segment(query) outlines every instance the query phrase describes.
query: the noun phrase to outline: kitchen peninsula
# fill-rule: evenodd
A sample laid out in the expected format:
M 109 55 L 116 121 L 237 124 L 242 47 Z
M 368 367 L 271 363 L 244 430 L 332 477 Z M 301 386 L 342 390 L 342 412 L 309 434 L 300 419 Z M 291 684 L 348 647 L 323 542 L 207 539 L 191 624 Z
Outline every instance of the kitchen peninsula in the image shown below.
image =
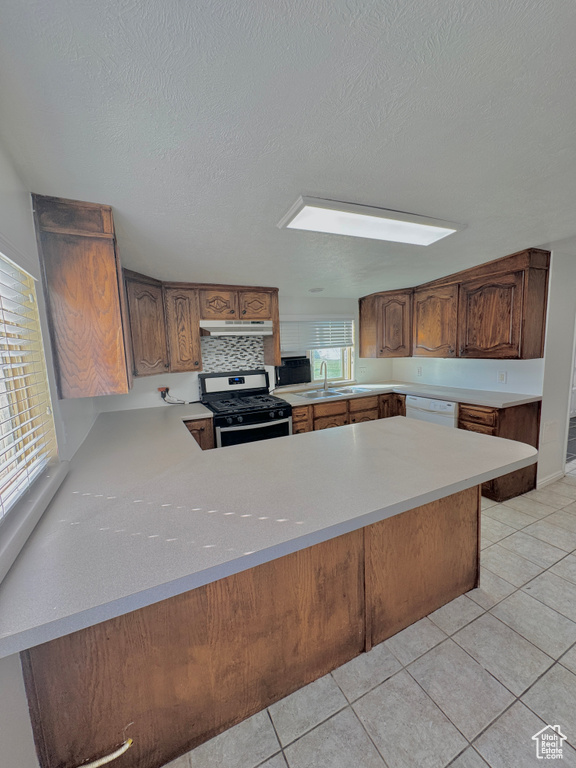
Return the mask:
M 182 421 L 206 417 L 201 405 L 102 414 L 71 464 L 69 475 L 0 589 L 0 655 L 21 652 L 39 759 L 43 768 L 69 768 L 106 753 L 123 740 L 125 725 L 135 744 L 117 763 L 119 767 L 154 768 L 336 667 L 478 584 L 479 483 L 534 463 L 538 452 L 524 444 L 397 417 L 206 452 L 202 452 Z

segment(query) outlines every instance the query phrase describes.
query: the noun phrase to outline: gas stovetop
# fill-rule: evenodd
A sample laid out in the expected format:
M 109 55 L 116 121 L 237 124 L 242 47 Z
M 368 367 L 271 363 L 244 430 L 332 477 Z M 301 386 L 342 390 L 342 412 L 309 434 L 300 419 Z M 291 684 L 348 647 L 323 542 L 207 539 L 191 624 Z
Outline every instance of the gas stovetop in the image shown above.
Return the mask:
M 281 407 L 288 407 L 289 405 L 286 401 L 271 395 L 242 396 L 204 401 L 204 405 L 211 409 L 214 413 L 225 415 L 235 413 L 243 413 L 259 411 L 267 411 Z

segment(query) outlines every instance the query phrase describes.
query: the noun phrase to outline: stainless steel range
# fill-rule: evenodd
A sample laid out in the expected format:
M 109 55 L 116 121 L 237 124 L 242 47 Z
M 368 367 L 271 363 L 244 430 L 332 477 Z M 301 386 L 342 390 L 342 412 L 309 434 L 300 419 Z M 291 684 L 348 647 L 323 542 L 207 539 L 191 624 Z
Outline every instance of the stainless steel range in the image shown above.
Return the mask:
M 213 418 L 217 448 L 292 434 L 292 406 L 282 399 L 269 394 L 269 377 L 265 370 L 246 371 L 209 374 L 199 374 L 201 402 L 215 414 Z

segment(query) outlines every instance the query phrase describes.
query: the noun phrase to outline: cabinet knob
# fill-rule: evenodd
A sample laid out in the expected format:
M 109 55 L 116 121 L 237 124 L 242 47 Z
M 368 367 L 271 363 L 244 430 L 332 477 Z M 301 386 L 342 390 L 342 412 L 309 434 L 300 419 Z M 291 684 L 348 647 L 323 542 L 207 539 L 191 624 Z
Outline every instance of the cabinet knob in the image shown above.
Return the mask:
M 244 314 L 246 314 L 246 310 L 244 309 L 242 312 L 242 314 L 246 315 Z
M 205 427 L 200 427 L 199 431 L 203 432 L 205 429 Z
M 164 366 L 165 368 L 169 368 L 169 363 L 166 363 Z
M 234 310 L 232 308 L 230 311 L 229 309 L 229 314 L 234 314 Z
M 195 361 L 194 364 L 196 366 L 200 365 L 199 364 L 199 361 Z

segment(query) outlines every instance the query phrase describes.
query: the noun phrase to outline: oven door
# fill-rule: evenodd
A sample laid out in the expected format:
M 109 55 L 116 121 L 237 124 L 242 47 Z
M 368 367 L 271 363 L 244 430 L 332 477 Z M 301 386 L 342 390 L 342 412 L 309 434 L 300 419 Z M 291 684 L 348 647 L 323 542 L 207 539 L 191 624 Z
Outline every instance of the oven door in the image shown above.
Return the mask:
M 228 426 L 217 426 L 215 429 L 216 441 L 217 447 L 223 447 L 261 440 L 290 435 L 292 434 L 292 419 L 291 416 L 287 418 L 259 424 Z

